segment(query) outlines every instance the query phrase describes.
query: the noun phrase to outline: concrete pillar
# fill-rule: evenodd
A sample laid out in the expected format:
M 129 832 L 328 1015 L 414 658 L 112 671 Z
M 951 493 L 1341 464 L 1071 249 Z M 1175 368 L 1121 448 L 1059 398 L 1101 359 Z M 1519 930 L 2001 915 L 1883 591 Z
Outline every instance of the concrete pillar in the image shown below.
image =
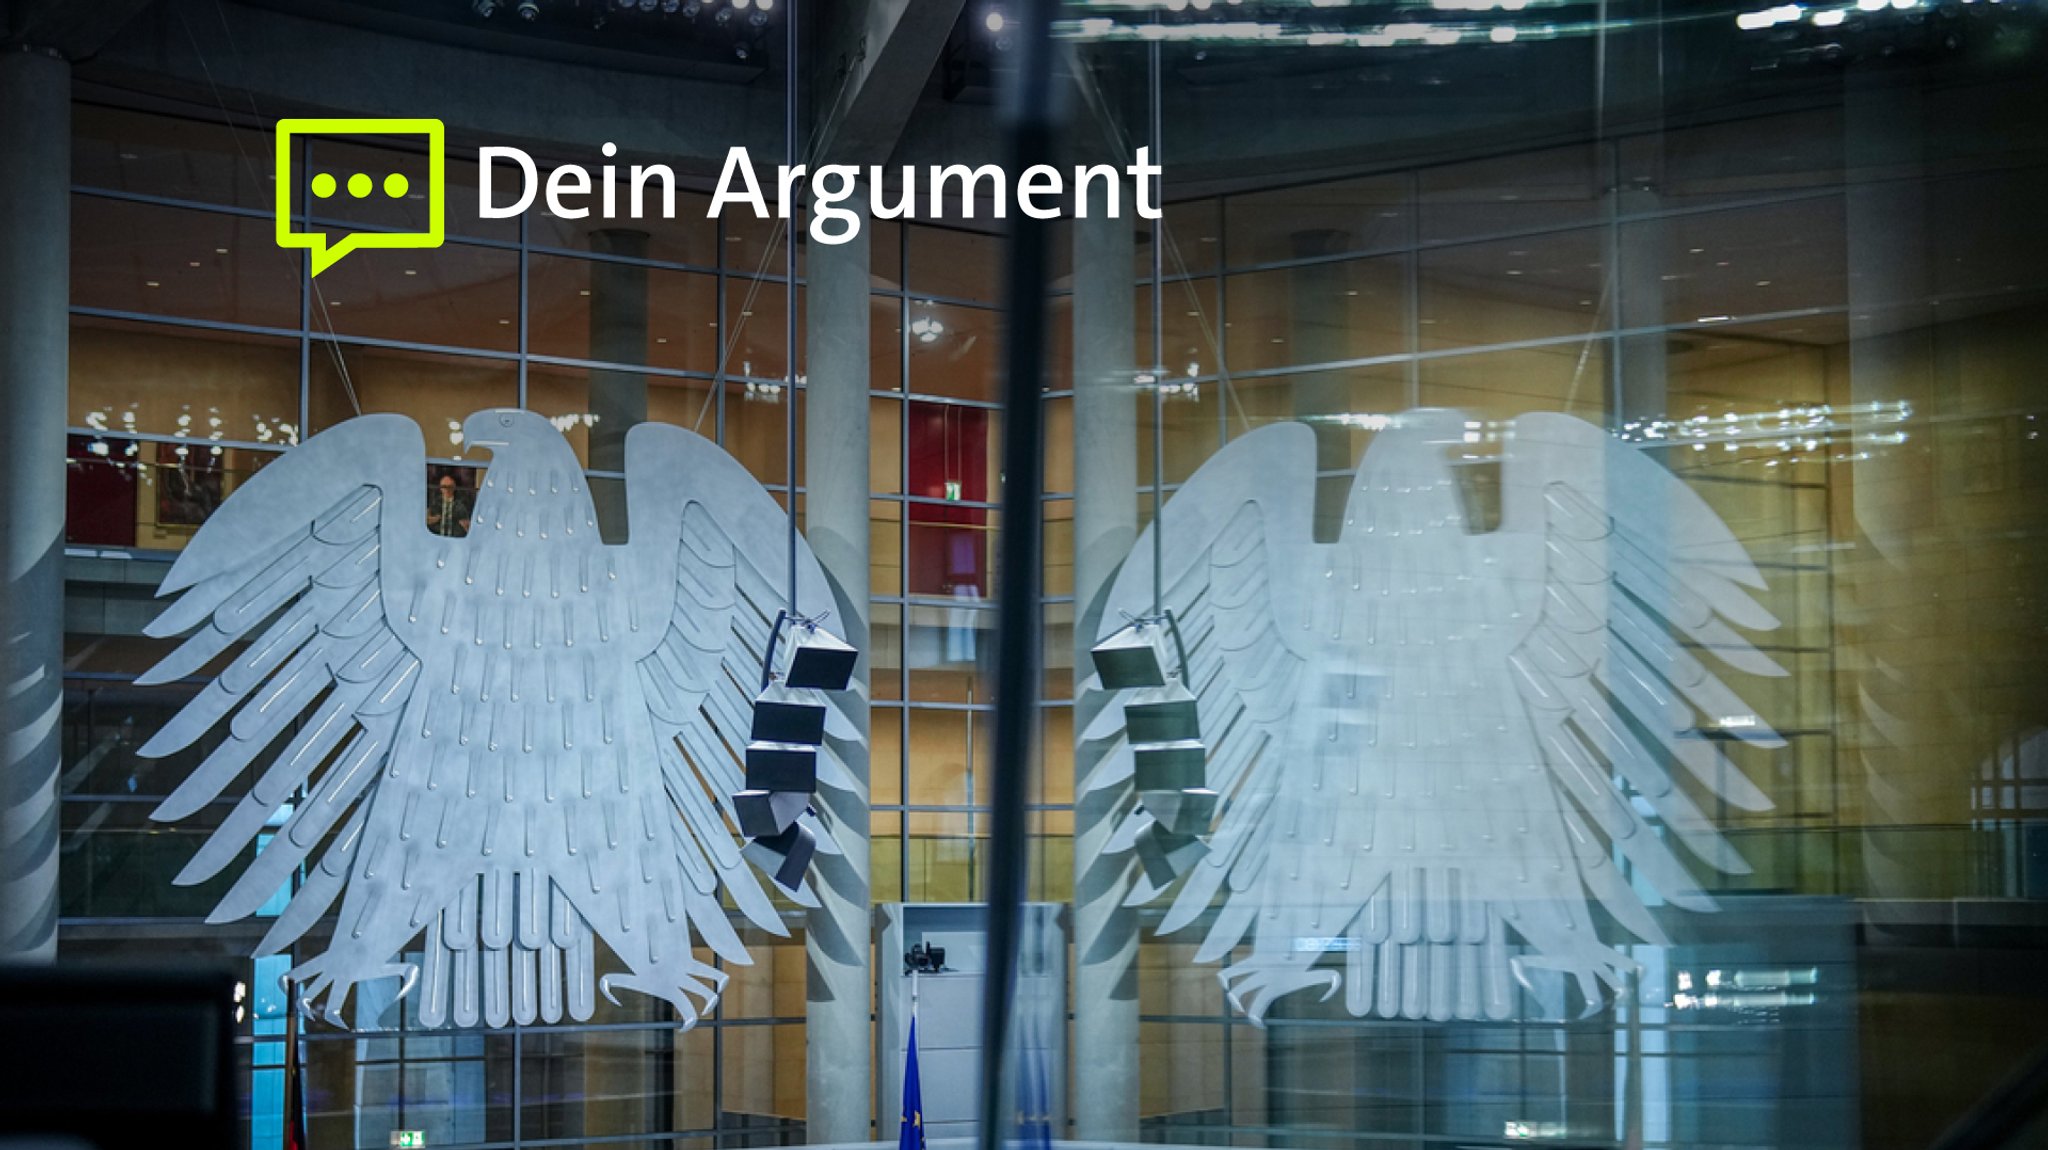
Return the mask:
M 805 615 L 831 608 L 829 626 L 862 651 L 855 684 L 863 699 L 869 690 L 870 538 L 869 296 L 871 222 L 866 216 L 867 191 L 861 187 L 846 206 L 861 213 L 858 234 L 846 243 L 808 245 L 805 524 L 807 540 L 834 589 L 835 603 L 798 603 Z M 819 793 L 844 855 L 818 859 L 820 905 L 807 914 L 807 1140 L 812 1143 L 857 1143 L 873 1137 L 870 892 L 868 711 L 863 704 L 854 715 L 863 739 L 837 748 L 860 785 L 859 794 Z
M 589 302 L 589 356 L 600 361 L 638 365 L 646 362 L 649 330 L 648 271 L 644 265 L 593 261 Z M 596 418 L 589 429 L 589 466 L 595 470 L 623 471 L 626 433 L 648 417 L 647 375 L 641 371 L 621 369 L 593 369 L 589 376 L 587 412 Z M 591 484 L 602 537 L 615 542 L 625 539 L 625 500 L 620 497 L 622 481 L 609 480 Z M 608 228 L 590 233 L 592 252 L 641 259 L 646 253 L 648 233 L 630 228 Z
M 1136 240 L 1128 218 L 1109 219 L 1098 181 L 1088 218 L 1074 220 L 1073 379 L 1075 674 L 1078 681 L 1093 673 L 1089 655 L 1111 583 L 1137 538 L 1137 416 L 1134 265 Z M 1077 796 L 1075 819 L 1073 1136 L 1079 1140 L 1134 1142 L 1138 1136 L 1138 1008 L 1135 965 L 1138 937 L 1136 912 L 1121 905 L 1130 888 L 1129 855 L 1101 858 L 1101 849 L 1128 803 L 1129 784 Z M 1077 792 L 1103 754 L 1076 740 L 1074 763 Z M 1103 700 L 1077 698 L 1074 731 L 1084 731 Z
M 6 583 L 0 593 L 0 959 L 52 961 L 56 950 L 59 738 L 62 697 L 63 544 L 65 511 L 69 285 L 70 67 L 64 58 L 15 48 L 0 54 L 0 239 L 0 557 Z

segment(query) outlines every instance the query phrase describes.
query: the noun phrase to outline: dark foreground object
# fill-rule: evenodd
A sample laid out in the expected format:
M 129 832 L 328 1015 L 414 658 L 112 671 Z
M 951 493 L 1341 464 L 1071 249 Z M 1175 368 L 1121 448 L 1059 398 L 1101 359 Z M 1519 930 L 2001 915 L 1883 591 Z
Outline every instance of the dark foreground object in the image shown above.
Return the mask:
M 103 1150 L 144 1146 L 231 1147 L 239 1145 L 234 1051 L 236 978 L 224 969 L 141 970 L 132 968 L 0 966 L 0 1131 L 0 1148 L 85 1145 Z

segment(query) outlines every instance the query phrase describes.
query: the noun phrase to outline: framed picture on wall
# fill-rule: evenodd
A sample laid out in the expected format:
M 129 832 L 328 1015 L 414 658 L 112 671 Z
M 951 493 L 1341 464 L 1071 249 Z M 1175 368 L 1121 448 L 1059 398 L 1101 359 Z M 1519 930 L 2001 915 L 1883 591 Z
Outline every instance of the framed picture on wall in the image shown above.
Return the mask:
M 157 525 L 161 528 L 196 529 L 219 507 L 225 495 L 223 457 L 202 444 L 159 443 L 157 447 Z

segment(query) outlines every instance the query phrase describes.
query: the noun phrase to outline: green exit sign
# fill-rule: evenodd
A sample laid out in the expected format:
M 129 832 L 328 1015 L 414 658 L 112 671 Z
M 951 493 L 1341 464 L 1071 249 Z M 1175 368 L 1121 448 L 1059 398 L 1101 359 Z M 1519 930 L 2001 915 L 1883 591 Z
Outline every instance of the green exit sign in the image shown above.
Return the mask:
M 393 1131 L 391 1138 L 391 1146 L 400 1150 L 415 1150 L 415 1148 L 423 1148 L 427 1145 L 423 1131 L 409 1130 Z

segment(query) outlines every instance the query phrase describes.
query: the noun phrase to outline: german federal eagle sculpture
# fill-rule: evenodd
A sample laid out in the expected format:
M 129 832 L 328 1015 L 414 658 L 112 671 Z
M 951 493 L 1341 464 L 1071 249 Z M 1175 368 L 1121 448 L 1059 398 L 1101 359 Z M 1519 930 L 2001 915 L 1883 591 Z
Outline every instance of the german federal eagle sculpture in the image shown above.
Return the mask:
M 464 538 L 427 531 L 426 454 L 418 425 L 399 415 L 360 416 L 316 436 L 259 471 L 202 526 L 160 589 L 180 596 L 148 629 L 158 637 L 191 633 L 143 681 L 179 680 L 233 653 L 221 671 L 141 751 L 152 758 L 178 752 L 217 728 L 224 737 L 153 815 L 179 821 L 224 798 L 235 804 L 176 881 L 191 885 L 243 864 L 209 921 L 245 918 L 304 874 L 256 953 L 285 951 L 339 902 L 331 938 L 286 976 L 334 1023 L 356 983 L 397 975 L 426 1026 L 590 1018 L 596 991 L 633 990 L 673 1004 L 687 1025 L 714 1003 L 727 977 L 694 953 L 692 933 L 727 963 L 750 961 L 720 898 L 762 930 L 787 933 L 727 820 L 781 833 L 745 848 L 802 905 L 816 902 L 801 866 L 812 850 L 837 850 L 814 809 L 741 786 L 763 745 L 788 779 L 805 747 L 751 742 L 757 692 L 783 612 L 831 604 L 826 578 L 801 541 L 791 553 L 785 512 L 736 461 L 711 442 L 674 426 L 639 424 L 626 437 L 627 542 L 606 545 L 579 460 L 552 424 L 528 411 L 487 410 L 463 423 L 465 450 L 491 453 Z M 817 694 L 816 781 L 854 789 L 833 740 L 854 738 L 845 694 Z M 597 975 L 600 939 L 625 970 Z M 770 797 L 780 823 L 762 828 Z
M 1770 801 L 1723 752 L 1728 738 L 1768 749 L 1784 744 L 1721 677 L 1723 667 L 1756 677 L 1784 673 L 1737 628 L 1768 632 L 1778 621 L 1750 596 L 1766 586 L 1744 548 L 1705 501 L 1653 458 L 1585 422 L 1557 414 L 1524 415 L 1507 424 L 1500 443 L 1497 528 L 1470 513 L 1455 469 L 1473 423 L 1457 411 L 1419 410 L 1395 418 L 1364 452 L 1334 541 L 1312 537 L 1316 449 L 1312 430 L 1296 422 L 1256 430 L 1219 451 L 1168 503 L 1114 580 L 1102 613 L 1095 716 L 1083 736 L 1106 746 L 1083 792 L 1135 783 L 1136 798 L 1105 848 L 1137 856 L 1131 906 L 1173 891 L 1161 934 L 1207 920 L 1197 961 L 1234 960 L 1218 975 L 1234 1004 L 1256 1021 L 1292 991 L 1344 992 L 1350 1014 L 1415 1019 L 1506 1019 L 1516 1011 L 1514 984 L 1543 969 L 1574 978 L 1591 1013 L 1636 964 L 1602 935 L 1595 907 L 1636 940 L 1668 942 L 1649 906 L 1658 898 L 1694 912 L 1715 908 L 1678 853 L 1724 873 L 1748 870 L 1699 803 L 1765 810 Z M 1133 643 L 1157 645 L 1165 677 L 1111 673 Z M 1153 530 L 1162 532 L 1156 603 Z M 1183 773 L 1190 751 L 1205 773 Z

